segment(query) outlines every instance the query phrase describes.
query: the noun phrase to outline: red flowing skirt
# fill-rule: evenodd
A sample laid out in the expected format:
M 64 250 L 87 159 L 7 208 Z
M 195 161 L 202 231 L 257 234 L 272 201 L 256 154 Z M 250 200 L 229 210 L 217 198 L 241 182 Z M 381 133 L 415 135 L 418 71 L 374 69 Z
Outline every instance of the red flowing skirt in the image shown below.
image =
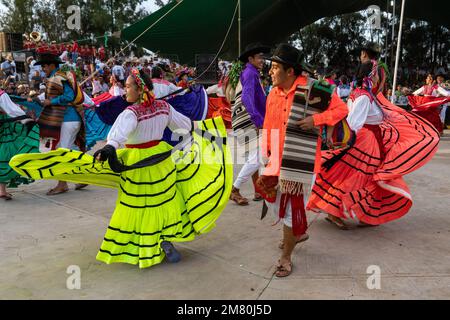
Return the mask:
M 392 221 L 405 215 L 412 206 L 412 199 L 409 189 L 402 176 L 417 170 L 431 160 L 437 150 L 439 139 L 439 134 L 431 124 L 416 115 L 389 104 L 383 99 L 384 104 L 388 106 L 383 107 L 384 119 L 380 125 L 378 131 L 368 126 L 362 128 L 357 134 L 355 143 L 340 160 L 335 163 L 327 172 L 324 167 L 317 177 L 307 206 L 308 210 L 327 213 L 343 219 L 357 219 L 362 222 L 373 225 L 378 225 Z M 326 161 L 342 151 L 323 152 L 322 161 Z
M 439 133 L 443 133 L 444 129 L 440 116 L 440 108 L 430 108 L 430 109 L 419 111 L 412 111 L 416 114 L 430 122 L 438 131 Z

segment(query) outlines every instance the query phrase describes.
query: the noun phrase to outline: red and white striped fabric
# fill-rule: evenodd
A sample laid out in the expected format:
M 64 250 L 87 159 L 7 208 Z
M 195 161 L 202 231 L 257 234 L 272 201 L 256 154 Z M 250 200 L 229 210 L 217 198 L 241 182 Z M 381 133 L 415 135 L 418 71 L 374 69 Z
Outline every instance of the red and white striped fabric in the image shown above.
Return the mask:
M 376 99 L 383 112 L 384 118 L 380 125 L 365 125 L 356 135 L 356 142 L 331 169 L 323 168 L 318 174 L 307 206 L 307 210 L 326 213 L 344 219 L 356 219 L 362 222 L 373 225 L 380 225 L 401 218 L 409 211 L 413 203 L 411 194 L 403 176 L 419 169 L 429 162 L 437 151 L 440 138 L 436 129 L 427 121 L 392 104 L 380 93 Z M 344 150 L 322 152 L 322 159 L 324 163 Z
M 408 96 L 408 100 L 410 105 L 411 105 L 413 111 L 423 111 L 428 110 L 433 108 L 437 108 L 449 102 L 450 102 L 450 97 L 444 97 L 422 96 Z
M 408 96 L 409 103 L 412 108 L 412 112 L 427 120 L 442 134 L 444 130 L 444 127 L 440 117 L 440 106 L 444 105 L 450 101 L 450 97 L 444 97 L 422 96 Z
M 92 98 L 92 100 L 96 106 L 99 106 L 101 102 L 107 101 L 108 100 L 114 97 L 108 92 L 106 92 L 94 98 Z

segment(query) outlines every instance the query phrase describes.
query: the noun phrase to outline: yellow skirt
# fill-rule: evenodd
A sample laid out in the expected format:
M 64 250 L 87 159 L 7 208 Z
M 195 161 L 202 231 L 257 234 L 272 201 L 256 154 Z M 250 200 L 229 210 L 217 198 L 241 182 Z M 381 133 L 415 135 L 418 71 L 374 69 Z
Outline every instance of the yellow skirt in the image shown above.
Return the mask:
M 49 179 L 83 183 L 118 189 L 118 196 L 115 209 L 98 254 L 97 259 L 106 263 L 120 262 L 138 264 L 141 269 L 160 263 L 164 258 L 164 252 L 160 246 L 162 241 L 181 242 L 194 240 L 195 235 L 207 233 L 213 229 L 216 221 L 227 204 L 231 191 L 233 176 L 230 150 L 227 144 L 225 127 L 221 117 L 198 122 L 200 132 L 194 132 L 191 144 L 183 150 L 174 151 L 165 141 L 154 147 L 146 149 L 125 149 L 117 150 L 118 159 L 126 165 L 130 165 L 148 157 L 173 150 L 172 156 L 153 166 L 127 171 L 119 174 L 112 171 L 107 162 L 93 164 L 93 157 L 87 154 L 66 149 L 60 149 L 44 154 L 27 154 L 15 156 L 10 163 L 11 167 L 23 176 L 35 179 Z M 215 138 L 209 139 L 202 137 L 205 133 Z

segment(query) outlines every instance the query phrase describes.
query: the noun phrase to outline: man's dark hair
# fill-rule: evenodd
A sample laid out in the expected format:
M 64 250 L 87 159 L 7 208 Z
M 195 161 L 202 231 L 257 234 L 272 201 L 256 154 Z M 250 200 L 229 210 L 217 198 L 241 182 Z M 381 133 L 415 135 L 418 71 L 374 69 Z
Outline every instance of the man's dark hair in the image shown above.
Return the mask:
M 251 61 L 250 60 L 250 57 L 255 58 L 255 56 L 256 56 L 260 53 L 256 53 L 252 55 L 249 55 L 247 58 L 247 62 Z
M 303 70 L 300 66 L 293 66 L 281 63 L 279 64 L 282 66 L 284 71 L 286 71 L 290 68 L 292 68 L 294 69 L 294 73 L 297 77 L 301 75 Z
M 56 69 L 57 68 L 59 67 L 59 64 L 55 63 L 43 63 L 42 66 L 43 68 L 46 64 L 47 66 L 54 65 Z

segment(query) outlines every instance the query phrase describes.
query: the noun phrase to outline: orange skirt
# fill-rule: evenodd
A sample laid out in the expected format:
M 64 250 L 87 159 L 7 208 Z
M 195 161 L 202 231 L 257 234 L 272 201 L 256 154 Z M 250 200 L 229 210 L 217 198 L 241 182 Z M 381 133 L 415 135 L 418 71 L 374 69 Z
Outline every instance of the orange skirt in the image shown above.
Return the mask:
M 418 169 L 430 161 L 437 150 L 440 135 L 430 123 L 411 113 L 382 109 L 385 115 L 384 120 L 379 126 L 379 133 L 378 138 L 374 131 L 364 127 L 357 134 L 355 143 L 337 163 L 327 171 L 324 167 L 317 177 L 307 206 L 308 210 L 327 213 L 342 219 L 357 219 L 362 222 L 373 225 L 378 225 L 392 221 L 405 215 L 412 206 L 412 199 L 409 189 L 402 176 Z M 343 151 L 325 151 L 322 156 L 322 163 Z

